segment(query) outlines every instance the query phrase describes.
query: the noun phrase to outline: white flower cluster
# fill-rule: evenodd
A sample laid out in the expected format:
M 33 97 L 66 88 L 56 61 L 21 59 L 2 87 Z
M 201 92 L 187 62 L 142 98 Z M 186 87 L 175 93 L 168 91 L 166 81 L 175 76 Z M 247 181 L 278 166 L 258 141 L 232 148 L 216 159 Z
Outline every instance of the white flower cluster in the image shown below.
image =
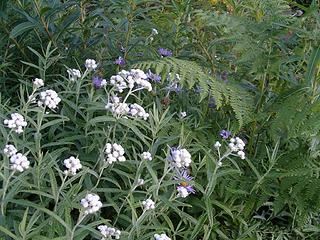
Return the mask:
M 15 171 L 23 172 L 25 170 L 29 168 L 30 164 L 26 156 L 25 156 L 20 153 L 16 153 L 18 154 L 14 154 L 10 157 L 10 161 L 11 165 L 10 168 Z
M 232 138 L 230 139 L 230 143 L 228 145 L 231 151 L 233 152 L 237 152 L 237 154 L 241 159 L 245 159 L 245 154 L 243 150 L 244 150 L 245 144 L 243 140 L 238 137 L 234 138 Z
M 144 211 L 151 210 L 151 209 L 155 209 L 155 203 L 154 201 L 150 199 L 147 199 L 142 202 L 142 203 Z
M 187 189 L 188 188 L 182 187 L 178 187 L 177 189 L 178 193 L 178 197 L 186 198 L 186 197 L 190 195 L 190 194 Z
M 149 116 L 148 112 L 147 114 L 144 108 L 138 104 L 134 103 L 135 104 L 131 104 L 130 107 L 129 114 L 134 117 L 139 117 L 145 119 L 143 120 L 147 120 Z
M 11 119 L 8 119 L 4 120 L 4 124 L 7 125 L 8 128 L 12 129 L 17 133 L 19 134 L 23 132 L 23 127 L 27 126 L 27 122 L 24 119 L 24 118 L 21 114 L 17 113 L 12 113 L 11 115 Z
M 8 157 L 10 157 L 16 154 L 17 152 L 17 150 L 14 145 L 10 144 L 8 144 L 8 146 L 7 144 L 3 150 L 3 153 Z
M 147 80 L 148 78 L 147 76 L 142 70 L 138 69 L 132 69 L 129 71 L 123 70 L 118 73 L 118 74 L 111 77 L 110 80 L 111 85 L 112 85 L 117 89 L 115 90 L 121 93 L 123 90 L 127 88 L 132 89 L 136 86 L 146 89 L 149 91 L 152 91 L 152 87 L 151 83 Z
M 85 63 L 85 67 L 89 70 L 95 70 L 97 67 L 98 66 L 95 60 L 91 59 L 86 59 Z
M 72 156 L 64 160 L 64 165 L 67 169 L 63 172 L 67 175 L 76 175 L 77 171 L 81 169 L 82 167 L 82 166 L 79 159 Z
M 125 159 L 124 154 L 125 153 L 124 149 L 121 145 L 114 143 L 115 144 L 107 143 L 105 147 L 105 152 L 107 156 L 106 162 L 110 164 L 117 161 L 122 162 L 126 161 L 126 157 Z
M 107 225 L 101 225 L 97 227 L 99 228 L 98 229 L 103 236 L 104 237 L 100 240 L 105 240 L 105 238 L 110 238 L 114 237 L 116 239 L 120 239 L 121 231 L 117 229 L 112 227 L 108 227 Z
M 155 240 L 171 240 L 171 238 L 170 238 L 165 234 L 164 233 L 162 234 L 158 235 L 160 234 L 155 234 L 154 237 Z
M 112 96 L 111 99 L 111 100 L 105 107 L 105 108 L 113 113 L 113 115 L 124 115 L 128 114 L 128 113 L 130 109 L 128 105 L 128 104 L 120 102 L 120 98 L 116 96 Z
M 68 69 L 67 72 L 69 76 L 69 80 L 73 82 L 77 80 L 77 79 L 81 77 L 81 73 L 80 72 L 78 69 Z
M 104 108 L 112 112 L 114 116 L 124 116 L 128 115 L 134 117 L 139 117 L 145 119 L 143 120 L 147 120 L 149 116 L 149 115 L 142 106 L 139 105 L 135 103 L 128 105 L 130 104 L 120 102 L 120 98 L 116 96 L 112 96 L 111 99 L 111 100 Z
M 81 199 L 81 204 L 85 209 L 85 214 L 91 214 L 96 212 L 99 211 L 102 206 L 102 202 L 100 201 L 100 197 L 98 195 L 89 193 L 90 194 L 87 194 L 85 198 Z
M 151 35 L 158 35 L 158 33 L 157 29 L 153 28 L 152 27 Z
M 143 152 L 141 155 L 143 160 L 146 160 L 151 161 L 152 160 L 152 156 L 150 152 Z
M 40 88 L 40 87 L 44 86 L 44 81 L 42 79 L 36 78 L 35 78 L 33 82 L 33 84 L 36 88 Z
M 53 90 L 49 89 L 49 90 L 42 91 L 40 94 L 40 99 L 38 101 L 38 106 L 42 106 L 47 107 L 51 109 L 55 109 L 61 100 L 58 96 L 58 94 Z
M 185 149 L 172 149 L 171 152 L 171 160 L 172 160 L 174 165 L 179 168 L 184 167 L 188 167 L 190 165 L 191 161 L 191 156 L 189 152 Z

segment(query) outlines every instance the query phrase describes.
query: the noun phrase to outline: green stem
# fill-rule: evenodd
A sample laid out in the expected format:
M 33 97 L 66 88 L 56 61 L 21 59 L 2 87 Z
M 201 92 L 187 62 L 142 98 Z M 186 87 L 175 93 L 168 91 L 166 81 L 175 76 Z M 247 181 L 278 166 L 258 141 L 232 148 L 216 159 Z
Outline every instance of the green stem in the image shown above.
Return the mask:
M 78 218 L 78 220 L 76 224 L 72 230 L 70 236 L 69 240 L 74 240 L 74 236 L 76 228 L 77 228 L 87 215 L 82 213 L 81 212 Z
M 3 217 L 5 213 L 5 206 L 4 202 L 6 194 L 6 193 L 10 180 L 15 173 L 15 171 L 13 171 L 9 176 L 5 182 L 4 181 L 3 192 L 1 202 L 1 213 Z

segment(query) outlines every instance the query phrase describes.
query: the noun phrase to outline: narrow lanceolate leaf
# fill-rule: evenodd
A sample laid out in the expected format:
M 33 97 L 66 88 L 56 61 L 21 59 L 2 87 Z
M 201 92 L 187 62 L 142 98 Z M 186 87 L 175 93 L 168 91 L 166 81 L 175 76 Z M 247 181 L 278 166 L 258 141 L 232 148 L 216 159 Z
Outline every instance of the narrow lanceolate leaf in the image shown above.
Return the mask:
M 22 23 L 21 23 L 14 27 L 10 33 L 10 37 L 13 38 L 15 38 L 21 35 L 22 34 L 26 33 L 28 31 L 32 30 L 35 26 L 35 24 L 31 22 L 24 22 Z
M 320 57 L 320 46 L 316 48 L 315 48 L 312 53 L 308 62 L 306 74 L 306 80 L 309 85 L 313 85 L 314 78 L 315 72 L 319 65 Z

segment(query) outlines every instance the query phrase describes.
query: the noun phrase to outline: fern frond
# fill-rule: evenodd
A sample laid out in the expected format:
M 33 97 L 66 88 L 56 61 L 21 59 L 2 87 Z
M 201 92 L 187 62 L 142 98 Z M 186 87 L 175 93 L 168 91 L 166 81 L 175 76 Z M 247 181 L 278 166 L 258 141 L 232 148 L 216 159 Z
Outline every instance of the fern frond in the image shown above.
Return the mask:
M 206 70 L 194 62 L 175 58 L 163 58 L 163 59 L 152 61 L 137 63 L 133 67 L 145 70 L 151 69 L 161 76 L 164 80 L 169 73 L 175 74 L 179 74 L 180 78 L 180 83 L 185 87 L 189 89 L 193 88 L 195 86 L 199 86 L 202 90 L 200 94 L 200 101 L 201 101 L 209 96 L 214 97 L 217 108 L 219 108 L 225 105 L 230 105 L 239 123 L 240 127 L 247 123 L 252 119 L 250 117 L 253 111 L 253 97 L 238 85 L 233 83 L 226 84 L 213 78 L 213 77 L 206 73 Z

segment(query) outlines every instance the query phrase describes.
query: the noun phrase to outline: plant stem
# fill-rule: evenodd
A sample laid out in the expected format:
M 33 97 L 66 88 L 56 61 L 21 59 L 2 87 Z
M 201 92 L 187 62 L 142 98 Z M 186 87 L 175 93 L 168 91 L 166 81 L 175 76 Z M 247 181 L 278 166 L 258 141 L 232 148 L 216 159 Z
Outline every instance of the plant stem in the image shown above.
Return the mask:
M 76 224 L 73 228 L 71 232 L 70 237 L 69 239 L 72 240 L 74 239 L 74 236 L 76 228 L 77 228 L 87 215 L 82 213 L 81 212 L 79 216 Z
M 15 173 L 15 171 L 12 171 L 12 172 L 6 180 L 3 187 L 3 192 L 1 202 L 1 215 L 4 216 L 5 212 L 5 206 L 4 202 L 6 194 L 6 193 L 10 180 Z
M 68 176 L 67 174 L 66 174 L 63 179 L 60 187 L 57 193 L 57 195 L 55 201 L 54 212 L 56 212 L 57 205 L 59 201 L 59 197 L 64 186 L 66 180 Z

